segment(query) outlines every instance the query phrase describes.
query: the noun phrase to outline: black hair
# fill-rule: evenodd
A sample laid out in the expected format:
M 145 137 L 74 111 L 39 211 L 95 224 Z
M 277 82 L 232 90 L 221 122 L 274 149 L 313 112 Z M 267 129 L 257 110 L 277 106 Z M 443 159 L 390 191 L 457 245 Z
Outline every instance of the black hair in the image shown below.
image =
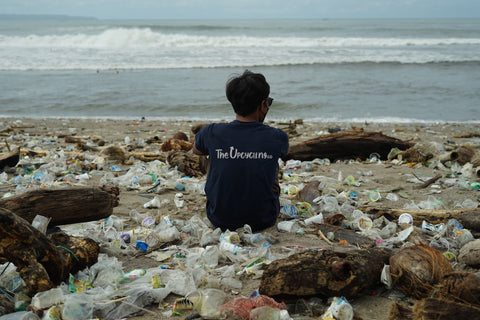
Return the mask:
M 226 85 L 226 94 L 227 98 L 231 103 L 236 114 L 243 116 L 249 115 L 255 112 L 257 107 L 270 95 L 270 87 L 263 74 L 258 73 L 254 73 L 246 69 L 242 75 L 230 78 Z

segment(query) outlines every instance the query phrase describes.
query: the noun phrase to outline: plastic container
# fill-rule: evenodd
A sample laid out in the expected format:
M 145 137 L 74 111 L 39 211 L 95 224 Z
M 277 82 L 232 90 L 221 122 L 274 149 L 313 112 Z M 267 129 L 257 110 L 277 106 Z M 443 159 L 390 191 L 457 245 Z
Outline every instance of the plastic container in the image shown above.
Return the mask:
M 404 224 L 413 224 L 413 218 L 410 214 L 406 213 L 404 213 L 400 215 L 398 219 L 398 223 L 399 225 Z
M 456 230 L 455 233 L 454 238 L 457 243 L 458 243 L 459 247 L 462 247 L 467 243 L 474 240 L 474 238 L 470 231 L 467 229 Z
M 319 214 L 306 219 L 304 221 L 306 225 L 314 224 L 322 224 L 324 220 L 323 217 L 322 213 L 319 213 Z
M 387 197 L 385 198 L 391 201 L 398 201 L 399 199 L 399 197 L 394 193 L 389 193 L 385 196 Z
M 145 208 L 151 209 L 152 208 L 160 208 L 161 206 L 161 202 L 160 200 L 156 195 L 153 199 L 145 203 L 143 206 Z
M 184 200 L 183 195 L 182 193 L 176 193 L 175 195 L 174 202 L 177 208 L 182 208 L 184 204 Z
M 208 268 L 214 268 L 218 265 L 219 255 L 219 248 L 216 246 L 206 246 L 205 250 L 202 254 L 202 260 L 204 265 Z
M 277 227 L 277 229 L 280 231 L 284 231 L 299 234 L 304 234 L 304 230 L 300 225 L 298 221 L 292 220 L 288 220 L 290 221 L 282 221 L 278 222 Z
M 51 219 L 51 218 L 46 217 L 41 215 L 36 215 L 31 224 L 32 224 L 32 226 L 44 234 L 45 234 L 46 230 Z

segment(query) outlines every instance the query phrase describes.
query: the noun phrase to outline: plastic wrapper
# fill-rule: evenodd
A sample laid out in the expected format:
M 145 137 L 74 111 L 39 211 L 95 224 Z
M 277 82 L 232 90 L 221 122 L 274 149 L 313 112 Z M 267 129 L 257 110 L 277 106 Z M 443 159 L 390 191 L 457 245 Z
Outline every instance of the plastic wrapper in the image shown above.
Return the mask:
M 321 318 L 323 320 L 352 320 L 354 314 L 353 309 L 349 302 L 343 297 L 339 298 L 335 297 L 326 312 Z
M 123 276 L 123 268 L 121 263 L 115 257 L 111 257 L 101 254 L 99 257 L 98 262 L 92 266 L 91 266 L 89 270 L 90 276 L 93 286 L 105 287 L 113 285 L 116 283 L 116 280 Z
M 143 287 L 137 287 L 126 291 L 123 295 L 128 298 L 119 303 L 117 307 L 108 313 L 105 317 L 105 319 L 118 319 L 127 317 L 137 313 L 143 308 L 153 304 L 157 304 L 167 297 L 170 293 L 170 290 L 166 288 L 153 289 L 141 286 Z

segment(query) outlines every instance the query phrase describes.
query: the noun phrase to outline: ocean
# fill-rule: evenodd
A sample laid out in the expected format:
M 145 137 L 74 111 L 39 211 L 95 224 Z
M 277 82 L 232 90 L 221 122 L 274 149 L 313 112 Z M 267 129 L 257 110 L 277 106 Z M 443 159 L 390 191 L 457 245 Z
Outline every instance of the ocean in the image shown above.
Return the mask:
M 194 119 L 225 120 L 234 118 L 233 111 L 225 97 L 225 84 L 230 77 L 247 69 L 264 74 L 271 87 L 271 96 L 275 99 L 266 120 L 288 120 L 301 118 L 310 121 L 371 122 L 480 122 L 480 19 L 410 20 L 213 20 L 97 20 L 93 19 L 19 20 L 0 20 L 0 117 L 37 117 L 156 119 Z

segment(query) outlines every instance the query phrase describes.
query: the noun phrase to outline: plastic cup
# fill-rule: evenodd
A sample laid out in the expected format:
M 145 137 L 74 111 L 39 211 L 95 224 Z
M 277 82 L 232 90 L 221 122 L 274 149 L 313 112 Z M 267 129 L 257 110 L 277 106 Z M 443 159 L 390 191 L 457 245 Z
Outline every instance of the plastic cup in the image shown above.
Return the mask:
M 371 229 L 373 224 L 372 220 L 368 217 L 366 216 L 362 216 L 364 217 L 360 217 L 358 221 L 358 226 L 361 231 L 363 231 Z
M 369 200 L 373 202 L 379 201 L 381 199 L 381 195 L 380 195 L 379 191 L 375 190 L 374 190 L 370 191 L 370 192 L 368 196 Z
M 350 175 L 346 177 L 345 181 L 347 184 L 347 185 L 351 186 L 355 184 L 355 180 L 353 176 L 351 175 Z
M 287 194 L 291 197 L 295 197 L 297 194 L 297 187 L 293 185 L 288 187 Z
M 312 215 L 312 207 L 310 203 L 306 202 L 301 202 L 298 207 L 299 213 L 305 216 L 309 216 Z
M 408 224 L 413 224 L 413 218 L 410 214 L 406 213 L 404 213 L 399 216 L 398 223 L 400 225 L 405 223 Z

